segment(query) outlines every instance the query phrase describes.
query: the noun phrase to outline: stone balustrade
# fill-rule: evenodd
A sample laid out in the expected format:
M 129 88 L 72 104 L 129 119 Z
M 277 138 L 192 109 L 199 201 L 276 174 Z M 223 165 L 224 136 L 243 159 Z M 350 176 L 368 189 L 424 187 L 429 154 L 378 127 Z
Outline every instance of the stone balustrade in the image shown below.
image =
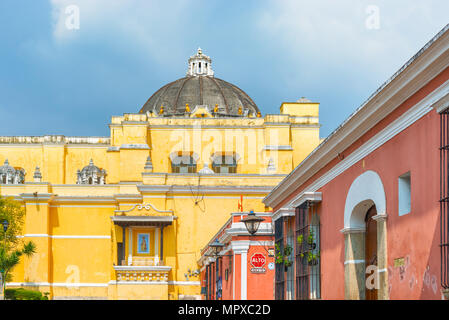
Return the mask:
M 117 281 L 120 282 L 134 282 L 138 281 L 145 282 L 168 282 L 168 274 L 172 267 L 166 266 L 113 266 L 116 271 Z

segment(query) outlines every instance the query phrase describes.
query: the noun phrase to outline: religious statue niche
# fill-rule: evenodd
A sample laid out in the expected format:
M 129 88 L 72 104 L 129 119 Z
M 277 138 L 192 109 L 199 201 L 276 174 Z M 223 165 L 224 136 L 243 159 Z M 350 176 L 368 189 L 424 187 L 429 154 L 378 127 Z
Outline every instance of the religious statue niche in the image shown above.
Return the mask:
M 105 184 L 106 171 L 103 169 L 101 169 L 94 165 L 93 160 L 91 159 L 88 166 L 84 167 L 81 171 L 79 169 L 77 172 L 77 184 L 101 185 Z
M 149 245 L 149 234 L 147 233 L 142 234 L 141 232 L 140 234 L 139 232 L 137 241 L 138 239 L 137 253 L 140 254 L 149 254 L 150 250 Z
M 6 159 L 3 166 L 0 166 L 0 184 L 23 184 L 25 180 L 25 176 L 26 172 L 23 168 L 15 168 L 9 165 L 8 159 Z

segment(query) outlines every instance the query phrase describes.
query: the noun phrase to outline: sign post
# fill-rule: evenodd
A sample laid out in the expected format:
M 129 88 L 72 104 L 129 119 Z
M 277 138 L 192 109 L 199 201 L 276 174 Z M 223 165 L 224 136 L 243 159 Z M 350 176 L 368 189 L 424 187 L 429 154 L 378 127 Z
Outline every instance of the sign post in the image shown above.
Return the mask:
M 266 271 L 266 269 L 264 267 L 266 263 L 266 256 L 261 253 L 255 253 L 255 254 L 251 256 L 250 261 L 252 268 L 250 269 L 251 273 L 265 273 Z

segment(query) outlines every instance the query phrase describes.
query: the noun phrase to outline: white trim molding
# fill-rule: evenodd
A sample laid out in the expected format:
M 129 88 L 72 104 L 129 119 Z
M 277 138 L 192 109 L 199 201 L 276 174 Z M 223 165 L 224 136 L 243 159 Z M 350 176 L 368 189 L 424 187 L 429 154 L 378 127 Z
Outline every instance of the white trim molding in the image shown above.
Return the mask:
M 296 216 L 295 215 L 295 208 L 291 207 L 287 208 L 281 208 L 275 211 L 272 216 L 272 220 L 273 222 L 277 220 L 282 217 Z
M 31 238 L 42 237 L 46 238 L 61 239 L 111 239 L 111 235 L 59 235 L 39 234 L 26 234 L 21 236 L 17 236 L 17 238 L 26 238 L 24 237 Z
M 304 192 L 299 196 L 295 198 L 294 199 L 291 203 L 290 205 L 295 208 L 301 205 L 307 201 L 314 203 L 317 203 L 322 201 L 322 193 L 320 192 Z
M 360 228 L 365 226 L 365 216 L 368 209 L 374 204 L 379 215 L 385 215 L 386 209 L 386 196 L 381 178 L 375 171 L 369 170 L 356 177 L 350 187 L 345 201 L 344 218 L 344 228 Z
M 344 262 L 344 265 L 351 264 L 358 264 L 365 263 L 365 260 L 348 260 Z

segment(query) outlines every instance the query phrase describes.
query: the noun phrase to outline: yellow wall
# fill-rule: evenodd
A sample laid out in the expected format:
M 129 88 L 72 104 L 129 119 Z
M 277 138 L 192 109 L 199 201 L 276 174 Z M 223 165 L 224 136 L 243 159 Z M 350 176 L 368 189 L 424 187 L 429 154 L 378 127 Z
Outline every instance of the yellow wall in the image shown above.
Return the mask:
M 276 185 L 319 144 L 318 104 L 282 104 L 280 115 L 268 115 L 264 118 L 203 118 L 199 119 L 151 117 L 141 114 L 129 114 L 111 118 L 111 138 L 34 137 L 25 143 L 18 137 L 0 139 L 0 165 L 7 158 L 11 166 L 24 168 L 26 172 L 25 185 L 0 185 L 0 194 L 13 196 L 24 205 L 26 212 L 24 238 L 37 244 L 37 253 L 31 258 L 25 258 L 15 269 L 10 287 L 25 285 L 51 294 L 54 299 L 82 298 L 136 299 L 140 298 L 177 299 L 179 295 L 200 295 L 199 277 L 184 278 L 186 273 L 197 269 L 201 250 L 238 208 L 238 203 L 242 194 L 244 210 L 266 211 L 261 201 L 270 189 Z M 116 281 L 117 243 L 125 240 L 126 256 L 128 255 L 128 229 L 123 240 L 122 228 L 113 224 L 111 217 L 119 213 L 115 210 L 132 210 L 125 215 L 172 215 L 176 217 L 173 224 L 163 228 L 163 265 L 171 267 L 166 284 L 124 284 Z M 207 163 L 212 168 L 210 157 L 215 152 L 236 152 L 240 157 L 236 174 L 220 175 L 172 174 L 169 156 L 174 150 L 198 153 L 198 171 Z M 106 185 L 76 185 L 76 171 L 88 165 L 90 158 L 99 167 L 107 170 Z M 150 256 L 154 255 L 155 229 L 133 228 L 133 256 L 137 256 L 137 232 L 150 232 Z M 33 182 L 33 174 L 36 166 L 40 167 L 43 182 Z M 144 164 L 150 154 L 154 170 L 144 172 Z M 150 202 L 157 210 L 138 209 L 135 205 Z M 267 164 L 271 157 L 275 162 L 276 171 L 267 172 Z M 157 191 L 154 186 L 171 186 L 165 191 Z M 255 192 L 256 187 L 266 187 L 265 191 Z M 172 212 L 162 214 L 156 210 Z M 246 188 L 240 193 L 237 188 Z

